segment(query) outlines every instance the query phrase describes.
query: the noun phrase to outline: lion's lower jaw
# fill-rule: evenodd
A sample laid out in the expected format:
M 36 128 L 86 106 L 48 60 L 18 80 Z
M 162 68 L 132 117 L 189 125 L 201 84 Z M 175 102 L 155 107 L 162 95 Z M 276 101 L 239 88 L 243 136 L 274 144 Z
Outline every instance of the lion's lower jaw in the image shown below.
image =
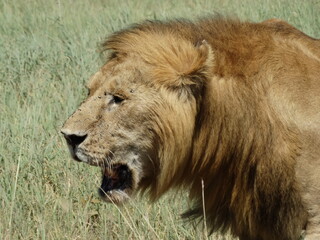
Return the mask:
M 99 188 L 99 194 L 102 199 L 106 202 L 111 203 L 115 203 L 113 204 L 120 205 L 128 201 L 131 199 L 129 191 L 125 189 L 125 190 L 116 189 L 105 192 L 103 189 Z
M 92 157 L 88 155 L 80 150 L 75 153 L 76 158 L 77 158 L 76 160 L 81 162 L 86 163 L 92 166 L 103 166 L 105 165 L 104 160 L 101 160 L 101 157 Z

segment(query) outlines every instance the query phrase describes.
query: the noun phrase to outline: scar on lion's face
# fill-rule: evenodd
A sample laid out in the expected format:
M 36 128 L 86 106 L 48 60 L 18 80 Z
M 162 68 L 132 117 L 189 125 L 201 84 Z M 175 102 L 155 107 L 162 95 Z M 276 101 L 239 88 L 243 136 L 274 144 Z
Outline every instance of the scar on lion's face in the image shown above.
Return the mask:
M 186 139 L 190 139 L 195 119 L 187 115 L 196 111 L 195 99 L 190 90 L 185 87 L 178 92 L 173 88 L 154 83 L 152 78 L 154 69 L 146 64 L 139 55 L 133 54 L 123 59 L 114 59 L 109 62 L 98 72 L 92 76 L 87 86 L 89 93 L 88 97 L 64 125 L 63 133 L 65 134 L 72 156 L 76 160 L 99 166 L 108 170 L 103 170 L 103 177 L 100 194 L 105 200 L 119 203 L 129 198 L 132 193 L 136 191 L 139 185 L 143 186 L 157 176 L 161 165 L 159 153 L 166 155 L 167 150 L 162 148 L 172 148 L 165 143 L 176 134 L 180 136 L 184 134 Z M 182 148 L 188 145 L 188 140 L 181 143 L 179 155 L 184 155 Z M 184 128 L 174 129 L 177 124 Z M 172 136 L 165 135 L 168 129 Z M 182 119 L 189 119 L 188 123 L 183 122 Z M 126 169 L 124 172 L 116 169 Z

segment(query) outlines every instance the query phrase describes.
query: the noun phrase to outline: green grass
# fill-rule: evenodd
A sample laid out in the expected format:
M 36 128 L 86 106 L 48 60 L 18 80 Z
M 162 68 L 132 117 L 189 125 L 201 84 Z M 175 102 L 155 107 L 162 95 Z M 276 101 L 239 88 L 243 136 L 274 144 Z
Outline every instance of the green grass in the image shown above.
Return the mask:
M 97 1 L 45 0 L 1 0 L 0 5 L 0 166 L 0 239 L 185 239 L 207 239 L 202 225 L 188 224 L 182 221 L 179 216 L 187 208 L 186 193 L 174 195 L 168 194 L 154 205 L 149 204 L 145 197 L 139 198 L 120 208 L 101 202 L 96 194 L 100 179 L 99 169 L 72 161 L 59 131 L 63 122 L 85 96 L 84 83 L 103 64 L 96 47 L 109 34 L 132 23 L 146 19 L 193 18 L 204 16 L 217 12 L 247 20 L 260 21 L 275 17 L 284 19 L 314 37 L 320 37 L 320 0 L 314 0 L 257 0 L 230 0 L 128 1 L 104 0 Z M 216 234 L 209 239 L 219 239 Z

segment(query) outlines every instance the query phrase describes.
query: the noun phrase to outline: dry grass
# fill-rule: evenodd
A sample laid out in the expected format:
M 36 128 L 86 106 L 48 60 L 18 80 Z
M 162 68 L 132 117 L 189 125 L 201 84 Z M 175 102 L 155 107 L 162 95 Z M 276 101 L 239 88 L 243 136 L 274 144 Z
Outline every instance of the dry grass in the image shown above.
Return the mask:
M 144 198 L 135 200 L 121 208 L 102 203 L 97 197 L 96 190 L 100 180 L 100 170 L 70 160 L 63 140 L 59 133 L 59 129 L 63 122 L 85 96 L 84 84 L 88 78 L 101 64 L 96 45 L 107 35 L 134 22 L 146 19 L 164 19 L 176 17 L 192 18 L 217 12 L 255 21 L 276 17 L 286 20 L 314 37 L 319 37 L 320 31 L 320 0 L 301 1 L 297 0 L 254 0 L 226 0 L 130 1 L 102 0 L 98 1 L 44 0 L 25 1 L 19 0 L 1 0 L 0 5 L 0 135 L 0 239 L 195 239 L 207 239 L 202 225 L 196 226 L 184 223 L 179 216 L 187 207 L 186 194 L 168 195 L 154 205 L 148 204 Z M 220 239 L 215 234 L 209 239 Z

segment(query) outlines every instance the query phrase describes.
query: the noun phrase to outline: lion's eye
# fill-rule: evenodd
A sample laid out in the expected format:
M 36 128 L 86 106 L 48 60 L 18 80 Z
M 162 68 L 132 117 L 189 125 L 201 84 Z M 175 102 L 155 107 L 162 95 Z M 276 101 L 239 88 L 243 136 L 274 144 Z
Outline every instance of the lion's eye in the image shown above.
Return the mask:
M 116 95 L 113 95 L 112 98 L 111 102 L 117 104 L 119 104 L 124 101 L 124 98 L 121 97 Z

